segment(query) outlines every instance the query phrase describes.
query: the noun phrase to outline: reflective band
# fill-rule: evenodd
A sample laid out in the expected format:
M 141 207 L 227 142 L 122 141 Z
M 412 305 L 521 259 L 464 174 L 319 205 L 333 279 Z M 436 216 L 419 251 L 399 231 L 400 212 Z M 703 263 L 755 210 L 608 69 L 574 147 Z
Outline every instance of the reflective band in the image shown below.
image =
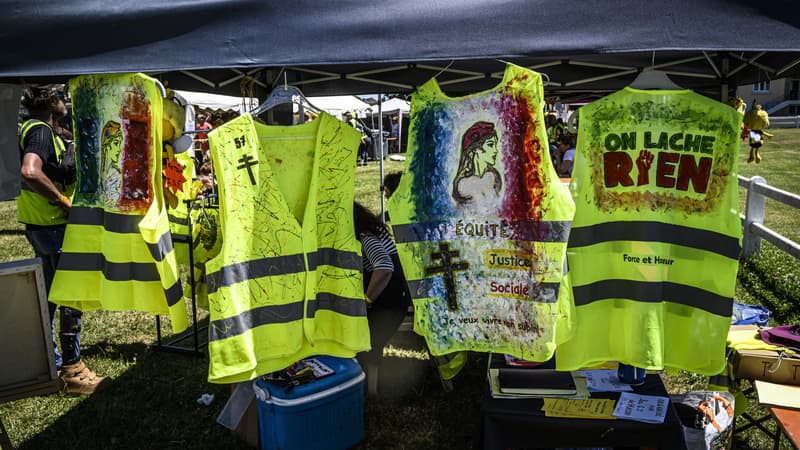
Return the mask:
M 567 241 L 570 231 L 571 221 L 513 221 L 501 220 L 499 221 L 480 221 L 474 222 L 454 221 L 444 221 L 413 223 L 393 225 L 392 229 L 397 243 L 408 243 L 412 242 L 469 239 L 504 239 L 522 241 L 562 243 Z
M 536 283 L 532 286 L 531 293 L 536 295 L 529 296 L 530 300 L 542 303 L 556 303 L 560 291 L 561 283 L 547 283 Z M 424 298 L 435 297 L 441 294 L 435 291 L 436 283 L 436 279 L 432 278 L 425 278 L 427 279 L 411 280 L 407 282 L 410 294 L 412 298 Z M 504 294 L 491 294 L 501 296 Z M 443 284 L 439 284 L 439 290 Z
M 319 292 L 315 300 L 309 302 L 307 314 L 307 318 L 314 318 L 316 311 L 321 310 L 328 310 L 351 317 L 366 317 L 366 302 L 362 299 L 347 298 L 324 292 Z
M 129 233 L 140 234 L 139 225 L 144 216 L 140 215 L 133 215 L 117 214 L 105 211 L 101 208 L 93 208 L 89 207 L 73 206 L 70 212 L 70 224 L 99 226 L 102 225 L 106 231 L 118 233 Z
M 640 222 L 621 221 L 602 223 L 585 227 L 574 227 L 569 237 L 569 247 L 574 248 L 592 245 L 609 241 L 634 241 L 657 242 L 680 245 L 700 250 L 716 253 L 729 258 L 738 259 L 741 247 L 737 238 L 707 230 L 657 222 Z
M 626 299 L 639 302 L 656 303 L 667 301 L 699 309 L 712 314 L 726 317 L 730 317 L 732 313 L 732 299 L 701 289 L 676 283 L 666 282 L 645 282 L 614 279 L 616 280 L 606 280 L 581 286 L 574 286 L 573 291 L 576 307 L 586 305 L 596 301 L 607 299 Z
M 308 258 L 309 270 L 314 270 L 321 265 L 328 265 L 344 269 L 361 271 L 362 267 L 362 257 L 355 252 L 344 251 L 332 248 L 321 248 L 314 252 L 308 254 Z
M 180 217 L 170 214 L 168 214 L 168 218 L 169 222 L 177 225 L 181 225 L 188 226 L 189 222 L 189 220 L 188 216 L 184 217 Z
M 155 261 L 160 262 L 170 253 L 173 249 L 171 234 L 167 233 L 160 236 L 157 243 L 153 244 L 147 242 L 147 246 L 151 254 Z
M 155 263 L 140 263 L 132 262 L 118 263 L 110 262 L 105 259 L 103 254 L 95 253 L 62 253 L 59 260 L 58 270 L 87 271 L 100 271 L 108 281 L 138 281 L 147 282 L 156 281 L 160 282 L 160 278 Z
M 183 297 L 183 290 L 180 281 L 176 281 L 172 286 L 164 290 L 168 306 L 172 306 L 179 302 Z
M 182 244 L 189 244 L 189 236 L 185 234 L 175 233 L 170 233 L 172 242 Z M 192 250 L 196 249 L 197 247 L 201 245 L 201 241 L 199 233 L 197 234 L 192 242 Z
M 304 260 L 302 254 L 294 254 L 296 255 L 279 256 L 244 262 L 223 267 L 219 271 L 211 273 L 207 275 L 207 288 L 209 295 L 223 287 L 232 285 L 247 280 L 260 278 L 266 276 L 273 276 L 304 272 L 305 268 Z
M 219 288 L 247 280 L 268 276 L 284 275 L 306 271 L 302 253 L 294 255 L 280 256 L 244 262 L 224 267 L 220 270 L 207 275 L 208 293 L 216 292 Z M 314 270 L 321 265 L 328 265 L 348 270 L 361 270 L 362 259 L 356 252 L 340 251 L 331 247 L 307 254 L 309 265 L 309 270 Z
M 212 321 L 209 328 L 209 341 L 215 341 L 242 334 L 250 330 L 259 326 L 271 324 L 284 324 L 302 319 L 304 306 L 304 302 L 300 301 L 282 305 L 273 305 L 250 309 L 236 316 Z

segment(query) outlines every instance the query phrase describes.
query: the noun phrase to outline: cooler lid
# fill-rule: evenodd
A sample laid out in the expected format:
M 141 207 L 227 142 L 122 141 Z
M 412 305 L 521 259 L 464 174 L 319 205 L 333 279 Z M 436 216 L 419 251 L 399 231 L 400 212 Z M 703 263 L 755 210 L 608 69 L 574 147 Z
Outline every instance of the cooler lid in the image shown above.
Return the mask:
M 299 399 L 334 388 L 346 383 L 362 374 L 362 370 L 355 358 L 341 358 L 323 355 L 303 359 L 312 365 L 316 363 L 321 366 L 323 372 L 328 368 L 334 372 L 316 380 L 296 386 L 288 386 L 284 384 L 264 380 L 260 377 L 256 381 L 256 386 L 264 390 L 267 395 L 266 403 L 280 399 L 286 401 Z

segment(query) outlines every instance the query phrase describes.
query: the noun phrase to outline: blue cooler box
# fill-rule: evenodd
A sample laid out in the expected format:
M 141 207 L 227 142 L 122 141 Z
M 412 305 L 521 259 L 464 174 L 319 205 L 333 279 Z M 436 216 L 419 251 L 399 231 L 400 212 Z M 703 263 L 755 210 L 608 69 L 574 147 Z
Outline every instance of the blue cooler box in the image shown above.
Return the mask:
M 356 446 L 363 438 L 364 395 L 363 386 L 365 376 L 356 359 L 339 358 L 327 356 L 312 357 L 333 369 L 335 373 L 311 382 L 297 386 L 286 393 L 286 386 L 257 378 L 253 383 L 254 390 L 257 397 L 261 448 L 265 450 L 279 449 L 283 450 L 300 449 L 344 449 Z

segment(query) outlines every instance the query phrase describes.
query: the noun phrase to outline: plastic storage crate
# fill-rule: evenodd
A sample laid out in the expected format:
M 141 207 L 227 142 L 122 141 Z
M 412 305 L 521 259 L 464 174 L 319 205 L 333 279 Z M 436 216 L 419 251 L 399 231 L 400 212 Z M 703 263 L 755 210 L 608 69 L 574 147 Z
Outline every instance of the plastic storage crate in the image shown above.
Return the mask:
M 287 391 L 286 385 L 265 381 L 259 378 L 252 383 L 258 402 L 258 411 L 261 448 L 265 450 L 279 449 L 283 450 L 300 449 L 345 449 L 355 446 L 363 439 L 364 393 L 363 385 L 365 376 L 356 359 L 337 358 L 328 356 L 318 356 L 313 358 L 333 369 L 336 373 L 296 387 Z

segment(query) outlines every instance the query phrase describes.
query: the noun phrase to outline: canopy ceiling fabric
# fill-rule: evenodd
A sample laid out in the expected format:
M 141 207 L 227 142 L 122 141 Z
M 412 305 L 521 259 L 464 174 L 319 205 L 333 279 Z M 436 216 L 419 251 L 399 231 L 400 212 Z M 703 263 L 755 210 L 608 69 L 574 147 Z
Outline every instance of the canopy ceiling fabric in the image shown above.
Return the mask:
M 496 84 L 506 60 L 544 72 L 550 80 L 545 89 L 553 94 L 610 92 L 628 84 L 641 69 L 652 67 L 666 69 L 676 84 L 713 93 L 724 83 L 734 85 L 800 74 L 800 9 L 790 0 L 759 2 L 752 0 L 587 0 L 571 2 L 560 0 L 344 0 L 335 2 L 260 0 L 163 1 L 159 0 L 67 0 L 56 2 L 5 0 L 0 18 L 0 82 L 16 83 L 61 80 L 80 73 L 145 72 L 161 78 L 172 88 L 262 97 L 274 86 L 285 81 L 301 88 L 308 95 L 325 95 L 390 92 L 408 93 L 434 75 L 449 93 L 473 92 Z

